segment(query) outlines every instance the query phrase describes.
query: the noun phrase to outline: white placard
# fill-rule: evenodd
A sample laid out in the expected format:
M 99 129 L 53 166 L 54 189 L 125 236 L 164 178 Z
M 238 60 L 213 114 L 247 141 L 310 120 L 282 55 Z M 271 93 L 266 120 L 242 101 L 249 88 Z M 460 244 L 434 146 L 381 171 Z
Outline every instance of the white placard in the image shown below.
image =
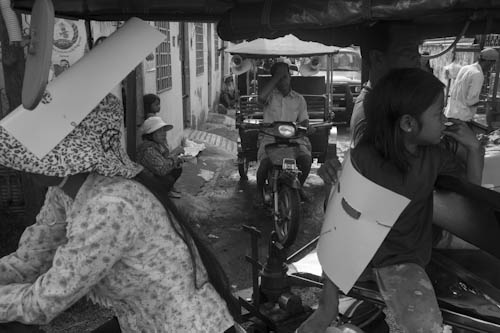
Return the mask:
M 489 184 L 488 187 L 500 193 L 500 146 L 493 147 L 499 150 L 490 150 L 489 152 L 487 147 L 484 162 L 484 167 L 483 171 L 482 180 L 483 185 L 485 184 Z
M 131 18 L 127 23 L 65 71 L 47 85 L 46 92 L 42 101 L 33 111 L 29 111 L 20 106 L 0 121 L 0 125 L 4 128 L 34 154 L 41 159 L 72 131 L 116 85 L 165 39 L 165 35 L 147 23 L 137 18 Z
M 349 157 L 346 157 L 339 181 L 332 191 L 326 211 L 323 225 L 318 244 L 318 257 L 324 272 L 344 293 L 348 293 L 372 258 L 401 213 L 411 200 L 380 186 L 367 179 L 355 170 Z

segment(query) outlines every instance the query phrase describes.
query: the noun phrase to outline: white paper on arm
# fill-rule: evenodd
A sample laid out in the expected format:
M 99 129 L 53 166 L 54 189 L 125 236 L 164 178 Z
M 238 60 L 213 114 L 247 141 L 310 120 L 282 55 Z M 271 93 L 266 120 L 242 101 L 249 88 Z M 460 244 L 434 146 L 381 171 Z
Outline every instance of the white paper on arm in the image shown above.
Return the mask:
M 349 157 L 345 159 L 340 178 L 330 197 L 318 245 L 318 257 L 324 271 L 327 275 L 343 292 L 347 294 L 368 264 L 374 255 L 395 222 L 410 200 L 370 181 L 355 170 Z

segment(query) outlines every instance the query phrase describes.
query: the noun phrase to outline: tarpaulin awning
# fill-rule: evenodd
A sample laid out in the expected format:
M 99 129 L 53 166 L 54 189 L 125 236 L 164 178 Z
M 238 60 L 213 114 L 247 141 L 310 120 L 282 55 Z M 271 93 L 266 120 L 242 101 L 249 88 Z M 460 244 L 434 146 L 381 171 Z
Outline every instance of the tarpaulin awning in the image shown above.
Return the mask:
M 173 21 L 207 21 L 218 22 L 218 35 L 225 40 L 236 40 L 279 37 L 292 33 L 301 39 L 317 41 L 327 45 L 343 45 L 357 44 L 361 33 L 358 28 L 379 21 L 403 20 L 417 25 L 421 38 L 456 36 L 460 32 L 466 21 L 470 21 L 467 36 L 485 33 L 500 33 L 500 1 L 492 0 L 422 0 L 416 1 L 398 0 L 212 0 L 75 0 L 52 0 L 57 16 L 63 17 L 110 21 L 111 20 L 125 20 L 133 16 L 148 20 Z M 26 12 L 31 10 L 34 0 L 12 0 L 14 8 Z
M 328 46 L 315 42 L 303 41 L 290 34 L 285 36 L 274 39 L 270 39 L 260 38 L 249 42 L 245 42 L 231 46 L 225 50 L 227 53 L 240 55 L 248 57 L 255 56 L 285 56 L 294 57 L 330 54 L 338 52 L 339 47 L 332 46 Z
M 101 21 L 123 21 L 135 16 L 145 20 L 156 21 L 208 21 L 215 22 L 219 20 L 221 16 L 236 5 L 230 0 L 116 0 L 52 0 L 54 7 L 56 16 L 77 19 L 85 19 Z M 20 10 L 24 12 L 30 12 L 35 0 L 11 0 L 14 9 Z M 241 0 L 240 3 L 257 3 L 262 2 L 262 0 Z

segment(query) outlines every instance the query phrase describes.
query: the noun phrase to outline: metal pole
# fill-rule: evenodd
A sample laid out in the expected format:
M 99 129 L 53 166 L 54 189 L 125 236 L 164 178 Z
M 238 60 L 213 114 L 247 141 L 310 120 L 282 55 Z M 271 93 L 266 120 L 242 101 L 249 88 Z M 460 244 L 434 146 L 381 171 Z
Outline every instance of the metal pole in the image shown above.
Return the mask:
M 492 123 L 496 121 L 497 113 L 497 93 L 499 80 L 500 62 L 500 52 L 499 55 L 495 64 L 495 72 L 494 83 L 493 87 L 492 98 L 490 107 L 487 108 L 486 113 L 486 120 L 488 128 L 490 131 L 492 128 Z

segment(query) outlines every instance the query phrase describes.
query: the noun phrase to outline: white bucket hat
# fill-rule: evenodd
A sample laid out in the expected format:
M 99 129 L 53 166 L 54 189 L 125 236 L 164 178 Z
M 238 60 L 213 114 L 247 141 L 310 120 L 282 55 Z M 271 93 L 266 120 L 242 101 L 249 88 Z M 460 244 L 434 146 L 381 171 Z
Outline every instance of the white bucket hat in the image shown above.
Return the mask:
M 168 124 L 163 121 L 160 117 L 154 116 L 155 117 L 150 117 L 145 120 L 142 126 L 142 134 L 150 134 L 160 129 L 161 128 L 166 127 L 167 132 L 168 131 L 174 128 L 173 127 L 173 126 Z
M 42 158 L 37 157 L 2 127 L 0 127 L 0 164 L 13 169 L 26 172 L 61 177 L 87 172 L 95 172 L 105 176 L 120 176 L 128 178 L 132 178 L 142 171 L 142 166 L 131 161 L 121 144 L 121 126 L 123 122 L 123 109 L 120 101 L 113 94 L 108 94 L 93 111 L 89 113 L 75 129 L 70 133 L 54 148 Z

